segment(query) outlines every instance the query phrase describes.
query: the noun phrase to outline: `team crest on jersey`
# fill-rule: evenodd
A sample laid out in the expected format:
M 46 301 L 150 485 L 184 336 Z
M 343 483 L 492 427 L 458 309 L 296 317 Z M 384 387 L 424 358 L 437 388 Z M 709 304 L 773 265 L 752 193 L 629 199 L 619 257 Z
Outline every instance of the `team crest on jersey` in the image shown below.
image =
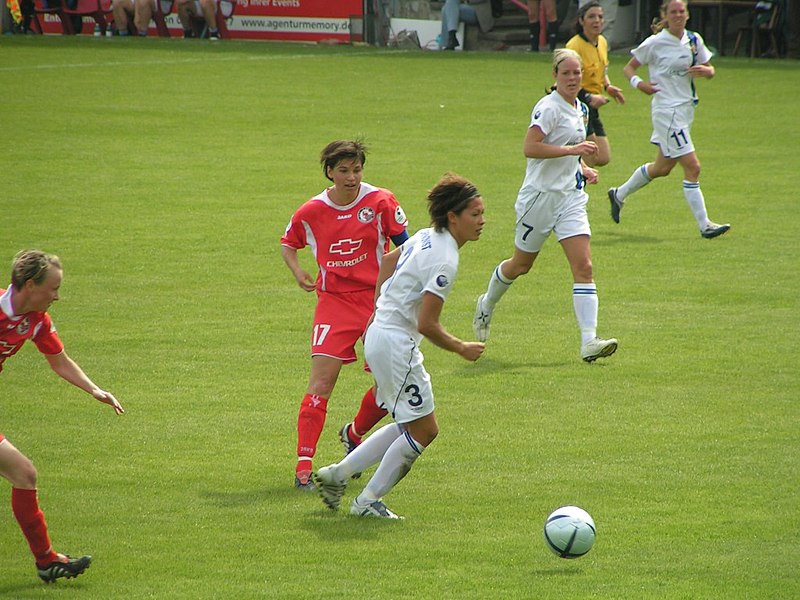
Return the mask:
M 399 224 L 403 224 L 407 222 L 407 218 L 403 210 L 400 206 L 397 206 L 395 212 L 395 221 Z
M 357 216 L 358 220 L 363 223 L 367 224 L 373 221 L 375 217 L 375 212 L 373 208 L 369 207 L 364 207 L 358 211 Z
M 28 317 L 24 317 L 17 327 L 16 330 L 18 334 L 23 336 L 28 334 L 31 325 Z
M 449 283 L 448 279 L 445 274 L 441 274 L 437 276 L 436 280 L 436 284 L 441 288 L 445 288 L 448 284 Z
M 541 116 L 541 111 L 536 111 L 534 114 L 534 118 L 535 120 L 539 120 Z

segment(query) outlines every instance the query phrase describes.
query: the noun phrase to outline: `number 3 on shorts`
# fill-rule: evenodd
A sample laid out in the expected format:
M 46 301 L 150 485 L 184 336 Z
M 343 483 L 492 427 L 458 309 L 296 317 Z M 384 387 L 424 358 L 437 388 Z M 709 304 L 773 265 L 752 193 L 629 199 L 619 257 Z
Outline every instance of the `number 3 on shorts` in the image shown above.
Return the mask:
M 414 384 L 409 384 L 404 390 L 409 396 L 408 402 L 410 406 L 414 407 L 418 407 L 423 403 L 423 399 L 419 393 L 419 387 Z

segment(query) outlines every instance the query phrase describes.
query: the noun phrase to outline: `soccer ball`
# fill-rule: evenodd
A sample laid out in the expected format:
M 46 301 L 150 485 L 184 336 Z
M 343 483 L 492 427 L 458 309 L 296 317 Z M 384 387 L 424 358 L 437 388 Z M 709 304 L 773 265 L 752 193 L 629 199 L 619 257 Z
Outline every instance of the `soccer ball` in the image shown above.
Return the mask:
M 592 517 L 584 510 L 576 506 L 564 506 L 552 512 L 548 517 L 544 526 L 544 535 L 547 546 L 555 554 L 562 558 L 573 559 L 584 555 L 591 549 L 595 540 L 596 527 Z

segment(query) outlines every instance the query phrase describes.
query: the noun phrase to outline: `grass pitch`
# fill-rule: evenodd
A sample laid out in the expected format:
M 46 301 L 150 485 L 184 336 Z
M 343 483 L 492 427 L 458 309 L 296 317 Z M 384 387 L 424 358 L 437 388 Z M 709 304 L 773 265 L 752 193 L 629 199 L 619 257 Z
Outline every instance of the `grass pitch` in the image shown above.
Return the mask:
M 299 290 L 279 257 L 279 238 L 294 208 L 326 185 L 317 158 L 331 139 L 362 135 L 371 149 L 364 179 L 395 191 L 415 230 L 427 224 L 423 197 L 442 173 L 450 169 L 472 179 L 485 196 L 488 222 L 482 240 L 463 249 L 458 283 L 444 310 L 444 324 L 458 336 L 470 337 L 473 304 L 497 263 L 512 251 L 513 203 L 525 169 L 521 149 L 532 106 L 552 79 L 547 55 L 409 53 L 372 49 L 254 43 L 20 36 L 0 39 L 0 139 L 2 226 L 0 282 L 7 285 L 11 257 L 22 247 L 38 247 L 61 255 L 66 270 L 61 300 L 51 312 L 69 352 L 100 385 L 114 392 L 128 411 L 121 418 L 54 376 L 31 344 L 7 363 L 0 384 L 0 430 L 38 465 L 41 503 L 58 551 L 94 554 L 93 568 L 76 580 L 43 587 L 10 509 L 0 520 L 0 596 L 11 598 L 525 598 L 795 598 L 800 596 L 798 409 L 796 270 L 800 221 L 796 207 L 799 63 L 718 58 L 716 78 L 699 82 L 700 104 L 692 134 L 703 166 L 701 181 L 712 220 L 732 223 L 732 232 L 716 240 L 702 240 L 682 196 L 679 171 L 632 196 L 617 226 L 609 218 L 605 191 L 652 157 L 648 99 L 623 85 L 629 103 L 602 109 L 614 156 L 590 191 L 595 273 L 600 299 L 600 335 L 620 338 L 618 354 L 590 366 L 580 362 L 567 263 L 555 241 L 549 240 L 530 275 L 516 282 L 497 310 L 486 355 L 475 365 L 427 345 L 442 433 L 386 502 L 407 520 L 401 523 L 370 522 L 328 512 L 316 497 L 292 490 L 296 412 L 307 382 L 309 328 L 315 299 Z M 595 549 L 577 561 L 558 560 L 543 545 L 541 529 L 547 513 L 563 504 L 576 504 L 591 512 L 599 528 Z M 370 378 L 351 365 L 337 384 L 316 465 L 339 459 L 336 430 L 353 415 Z M 610 79 L 620 84 L 625 57 L 614 56 Z M 10 487 L 1 484 L 0 505 L 8 506 Z M 349 486 L 346 502 L 364 485 L 364 478 Z

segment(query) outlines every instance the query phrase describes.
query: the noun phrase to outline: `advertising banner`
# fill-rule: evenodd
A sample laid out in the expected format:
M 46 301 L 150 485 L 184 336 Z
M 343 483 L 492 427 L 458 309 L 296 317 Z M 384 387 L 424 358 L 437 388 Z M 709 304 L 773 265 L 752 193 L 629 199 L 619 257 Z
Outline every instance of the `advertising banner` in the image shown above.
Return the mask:
M 277 40 L 288 41 L 346 43 L 353 41 L 363 41 L 363 0 L 229 0 L 233 8 L 232 14 L 224 14 L 222 33 L 223 39 Z M 164 21 L 171 36 L 183 36 L 182 28 L 177 16 L 177 2 L 170 13 L 165 16 Z M 39 15 L 46 33 L 61 34 L 60 20 L 55 15 Z M 94 28 L 94 20 L 89 17 L 84 17 L 83 33 L 90 33 Z M 147 33 L 153 36 L 159 35 L 153 22 Z M 356 31 L 351 31 L 351 24 L 356 24 Z

